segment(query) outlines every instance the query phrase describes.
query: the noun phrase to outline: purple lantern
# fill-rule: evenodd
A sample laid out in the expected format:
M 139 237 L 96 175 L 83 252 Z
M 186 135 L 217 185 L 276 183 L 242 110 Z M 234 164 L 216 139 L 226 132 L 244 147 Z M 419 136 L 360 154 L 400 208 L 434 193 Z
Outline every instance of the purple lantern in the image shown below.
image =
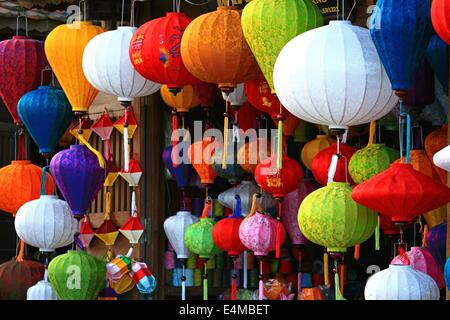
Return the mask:
M 191 164 L 186 162 L 181 159 L 180 160 L 176 167 L 173 165 L 172 158 L 172 150 L 173 146 L 169 146 L 163 150 L 163 161 L 166 167 L 170 172 L 172 176 L 175 180 L 178 187 L 182 189 L 186 188 L 189 184 L 189 182 L 193 174 L 193 168 Z M 180 149 L 181 145 L 186 142 L 181 142 L 177 144 L 178 150 L 187 150 L 187 148 Z M 181 158 L 187 158 L 187 155 L 183 156 L 181 153 Z
M 57 153 L 51 161 L 50 166 L 51 173 L 60 191 L 72 210 L 72 214 L 77 218 L 81 218 L 86 214 L 89 207 L 103 186 L 106 174 L 106 170 L 99 165 L 99 160 L 96 155 L 89 150 L 85 145 L 71 145 L 70 148 Z
M 432 69 L 430 65 L 425 58 L 416 76 L 414 86 L 408 93 L 406 97 L 405 104 L 414 107 L 423 107 L 427 105 L 433 104 L 435 100 L 435 77 Z
M 447 220 L 445 222 L 434 227 L 430 229 L 427 235 L 426 239 L 428 248 L 433 257 L 434 257 L 442 269 L 443 271 L 446 261 L 446 252 L 447 230 Z

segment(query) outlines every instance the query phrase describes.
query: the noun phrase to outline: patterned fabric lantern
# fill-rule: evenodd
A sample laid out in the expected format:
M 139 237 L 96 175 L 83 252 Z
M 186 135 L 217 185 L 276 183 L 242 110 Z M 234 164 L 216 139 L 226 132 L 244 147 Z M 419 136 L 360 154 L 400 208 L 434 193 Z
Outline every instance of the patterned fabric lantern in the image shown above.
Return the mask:
M 188 227 L 199 220 L 188 211 L 179 211 L 175 215 L 170 217 L 165 220 L 164 225 L 164 229 L 167 237 L 171 245 L 174 249 L 177 254 L 177 259 L 188 259 L 190 255 L 189 251 L 184 242 L 184 238 L 185 232 Z
M 269 158 L 271 154 L 271 144 L 269 140 L 261 138 L 259 138 L 254 141 L 251 141 L 245 144 L 239 149 L 238 154 L 238 162 L 244 170 L 253 175 L 257 166 L 260 162 Z
M 0 265 L 0 300 L 25 300 L 27 295 L 27 289 L 34 285 L 44 277 L 44 265 L 36 261 L 19 259 L 13 259 Z
M 248 100 L 252 105 L 254 107 L 260 110 L 271 114 L 279 112 L 281 104 L 277 97 L 271 93 L 271 89 L 269 85 L 264 76 L 260 75 L 258 78 L 251 80 L 245 82 L 245 94 Z
M 62 300 L 95 300 L 103 287 L 106 275 L 106 266 L 105 262 L 88 254 L 84 251 L 74 251 L 70 250 L 65 254 L 59 255 L 50 262 L 48 269 L 48 274 L 50 281 L 58 296 Z
M 447 221 L 430 229 L 427 235 L 426 240 L 429 251 L 443 269 L 446 262 L 446 253 L 447 225 Z
M 160 85 L 144 78 L 136 72 L 131 63 L 129 52 L 130 42 L 137 27 L 120 26 L 117 30 L 104 32 L 91 39 L 84 50 L 82 63 L 84 74 L 91 85 L 101 92 L 118 97 L 118 101 L 125 102 L 131 102 L 136 98 L 150 95 L 159 90 Z
M 437 78 L 441 84 L 444 90 L 444 92 L 448 92 L 449 79 L 449 75 L 447 71 L 449 68 L 449 58 L 448 60 L 449 52 L 449 48 L 447 44 L 438 36 L 434 35 L 431 39 L 428 46 L 426 57 L 430 64 Z
M 70 208 L 67 202 L 58 199 L 58 197 L 53 195 L 41 195 L 39 199 L 33 200 L 24 204 L 18 211 L 14 222 L 17 235 L 29 245 L 39 248 L 41 252 L 53 252 L 55 249 L 69 245 L 74 241 L 74 236 L 78 229 L 78 222 L 72 217 Z
M 73 114 L 69 103 L 63 91 L 56 87 L 40 86 L 38 89 L 27 93 L 20 99 L 17 108 L 20 118 L 28 131 L 39 148 L 39 152 L 44 154 L 53 153 L 58 142 L 69 126 L 73 118 Z
M 380 57 L 392 83 L 392 89 L 398 91 L 406 91 L 412 88 L 414 84 L 415 77 L 425 55 L 430 40 L 432 35 L 432 29 L 430 13 L 430 0 L 377 0 L 377 7 L 371 18 L 370 32 Z
M 258 66 L 243 35 L 242 29 L 239 27 L 241 22 L 241 15 L 236 7 L 228 6 L 219 6 L 217 11 L 204 14 L 192 21 L 186 29 L 181 42 L 181 55 L 187 69 L 195 76 L 203 81 L 218 84 L 221 89 L 231 91 L 239 84 L 256 77 L 259 72 Z
M 304 165 L 310 170 L 312 170 L 312 164 L 313 160 L 318 153 L 323 150 L 327 148 L 332 146 L 335 140 L 331 138 L 326 135 L 317 135 L 315 139 L 310 141 L 303 146 L 301 153 L 301 159 Z
M 247 173 L 241 166 L 238 162 L 237 154 L 237 150 L 233 152 L 234 144 L 235 143 L 228 145 L 228 150 L 227 165 L 225 170 L 222 166 L 223 154 L 223 147 L 216 150 L 212 158 L 212 167 L 216 174 L 220 177 L 226 179 L 233 185 L 237 184 L 244 178 L 248 175 Z M 234 156 L 234 160 L 230 158 Z
M 212 230 L 216 222 L 212 219 L 207 217 L 201 217 L 199 221 L 192 224 L 188 226 L 185 230 L 184 237 L 184 241 L 185 245 L 189 251 L 195 254 L 198 254 L 200 259 L 206 260 L 210 259 L 217 249 L 214 243 L 212 235 Z
M 325 186 L 329 180 L 328 175 L 331 162 L 332 164 L 332 159 L 339 151 L 340 156 L 337 162 L 336 173 L 335 173 L 333 181 L 338 182 L 347 182 L 351 184 L 355 184 L 348 172 L 348 167 L 350 162 L 353 154 L 358 150 L 341 142 L 338 147 L 337 143 L 333 143 L 333 145 L 319 152 L 314 158 L 312 164 L 312 172 L 314 177 L 316 181 Z
M 346 252 L 347 248 L 364 242 L 370 238 L 374 232 L 377 225 L 377 214 L 371 210 L 358 204 L 352 200 L 351 195 L 352 190 L 349 184 L 340 182 L 329 182 L 326 186 L 315 191 L 308 195 L 301 204 L 298 213 L 298 222 L 304 236 L 309 240 L 319 245 L 325 246 L 329 252 Z
M 406 254 L 410 266 L 417 270 L 427 274 L 435 281 L 440 289 L 445 288 L 444 277 L 441 268 L 426 247 L 412 247 Z M 397 256 L 392 260 L 390 264 L 403 264 L 403 257 Z
M 327 125 L 332 129 L 344 130 L 351 126 L 362 124 L 379 119 L 390 112 L 398 101 L 390 87 L 390 83 L 386 73 L 379 59 L 374 45 L 367 29 L 352 25 L 350 21 L 331 21 L 329 25 L 306 32 L 290 41 L 283 49 L 277 59 L 274 70 L 274 81 L 277 95 L 284 107 L 296 117 L 317 124 Z M 345 61 L 352 61 L 351 65 L 341 62 Z M 332 112 L 328 106 L 334 105 Z M 325 41 L 332 38 L 334 41 Z
M 175 167 L 172 160 L 172 154 L 173 146 L 170 146 L 163 149 L 163 160 L 164 164 L 171 174 L 177 184 L 178 188 L 183 189 L 187 187 L 192 176 L 194 172 L 194 170 L 191 164 L 182 162 L 177 164 Z M 186 150 L 186 146 L 187 142 L 182 141 L 176 145 L 182 150 Z M 183 157 L 182 153 L 179 157 Z
M 83 246 L 85 248 L 89 247 L 89 245 L 92 240 L 94 236 L 94 232 L 90 224 L 90 222 L 87 214 L 86 213 L 80 227 L 80 232 L 78 236 L 78 238 Z
M 318 7 L 309 1 L 281 0 L 272 1 L 264 0 L 257 0 L 245 6 L 242 15 L 242 26 L 245 37 L 251 48 L 265 77 L 268 81 L 273 93 L 275 91 L 273 80 L 273 68 L 278 55 L 285 44 L 294 37 L 306 31 L 323 25 L 323 18 Z
M 48 281 L 47 270 L 45 270 L 44 280 L 42 280 L 38 282 L 33 286 L 29 288 L 28 287 L 26 298 L 28 300 L 58 300 L 58 298 L 50 282 Z
M 11 164 L 0 169 L 0 194 L 2 195 L 0 198 L 0 210 L 10 213 L 14 215 L 21 206 L 27 202 L 39 198 L 40 194 L 42 171 L 40 167 L 34 165 L 28 160 L 19 160 L 15 161 L 12 161 Z M 45 194 L 54 194 L 54 182 L 52 177 L 47 173 L 45 183 Z
M 57 185 L 62 194 L 72 210 L 72 214 L 76 217 L 81 217 L 86 214 L 89 207 L 101 189 L 105 180 L 105 166 L 103 157 L 99 154 L 95 155 L 84 145 L 71 145 L 70 149 L 64 150 L 56 154 L 52 159 L 50 163 L 50 169 L 55 179 Z
M 429 159 L 433 159 L 434 155 L 435 154 L 442 149 L 447 146 L 448 125 L 443 125 L 442 127 L 428 134 L 425 140 L 424 147 L 426 152 Z M 435 167 L 437 173 L 438 173 L 442 183 L 446 185 L 447 183 L 447 173 L 439 167 Z
M 431 12 L 432 26 L 433 24 L 434 29 L 439 36 L 441 38 L 448 44 L 450 44 L 450 30 L 449 25 L 450 17 L 448 13 L 449 8 L 449 4 L 447 0 L 435 0 L 437 1 L 432 1 Z
M 239 108 L 243 103 L 247 101 L 247 98 L 244 89 L 244 84 L 242 83 L 236 86 L 236 87 L 231 93 L 227 94 L 224 92 L 222 92 L 222 97 L 224 101 L 228 102 L 230 106 L 234 109 L 239 109 Z
M 154 19 L 142 25 L 134 34 L 130 44 L 129 52 L 132 63 L 135 69 L 144 77 L 157 83 L 167 84 L 170 89 L 180 90 L 183 86 L 198 83 L 198 81 L 185 67 L 180 51 L 180 43 L 185 30 L 192 20 L 182 12 L 168 12 L 165 17 Z
M 436 283 L 431 277 L 424 273 L 416 270 L 412 267 L 408 265 L 394 265 L 390 264 L 389 268 L 376 273 L 368 279 L 365 287 L 364 294 L 366 300 L 439 300 L 440 295 L 438 287 Z
M 37 88 L 41 84 L 41 71 L 48 67 L 48 63 L 44 51 L 44 45 L 42 41 L 34 40 L 28 37 L 22 36 L 15 36 L 11 39 L 0 42 L 0 73 L 2 76 L 0 79 L 0 95 L 7 108 L 16 124 L 22 123 L 17 110 L 17 105 L 19 100 L 24 94 Z
M 181 88 L 179 92 L 175 95 L 171 93 L 169 88 L 167 85 L 163 85 L 160 90 L 162 99 L 163 99 L 164 103 L 173 108 L 176 112 L 183 113 L 189 112 L 189 110 L 196 107 L 200 105 L 200 100 L 197 95 L 192 85 L 187 85 Z
M 110 140 L 114 127 L 114 125 L 106 109 L 104 113 L 91 125 L 91 130 L 97 134 L 105 144 L 105 148 L 104 155 L 105 159 L 107 159 L 109 165 L 110 155 Z M 110 172 L 108 167 L 108 174 Z M 111 186 L 114 183 L 112 182 Z
M 194 143 L 189 146 L 188 153 L 189 159 L 194 168 L 199 176 L 203 185 L 212 185 L 217 175 L 212 167 L 212 159 L 213 153 L 218 146 L 217 142 L 210 139 L 206 139 Z
M 408 90 L 404 103 L 409 106 L 416 107 L 423 107 L 427 105 L 433 104 L 435 100 L 435 77 L 430 65 L 427 60 L 428 59 L 424 59 L 415 77 L 414 83 L 410 90 Z
M 352 197 L 355 201 L 384 215 L 390 216 L 394 222 L 410 222 L 416 217 L 426 212 L 442 206 L 450 201 L 450 190 L 446 187 L 422 173 L 415 170 L 410 164 L 394 163 L 388 169 L 368 180 L 360 184 L 353 189 Z

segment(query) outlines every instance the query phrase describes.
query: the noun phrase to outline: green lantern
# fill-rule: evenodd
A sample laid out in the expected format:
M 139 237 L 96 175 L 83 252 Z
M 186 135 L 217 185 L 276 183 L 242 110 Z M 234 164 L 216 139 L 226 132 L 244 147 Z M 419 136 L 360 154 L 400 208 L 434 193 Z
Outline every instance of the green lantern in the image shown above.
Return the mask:
M 50 262 L 48 269 L 48 273 L 49 279 L 59 298 L 63 300 L 95 300 L 105 284 L 106 272 L 106 263 L 99 259 L 88 254 L 84 251 L 69 251 L 65 254 L 59 255 Z
M 233 153 L 234 142 L 228 149 L 227 158 L 228 156 L 226 168 L 222 168 L 223 158 L 223 148 L 217 149 L 214 153 L 212 160 L 212 167 L 213 169 L 219 177 L 226 179 L 233 185 L 237 184 L 244 178 L 249 175 L 241 166 L 238 162 L 237 157 L 238 152 L 235 149 Z M 234 159 L 231 158 L 234 157 Z
M 390 164 L 399 158 L 399 153 L 394 149 L 387 147 L 383 144 L 372 144 L 355 152 L 349 162 L 349 172 L 353 180 L 358 184 L 367 180 L 389 168 Z
M 326 187 L 321 188 L 308 195 L 302 202 L 299 209 L 298 218 L 299 227 L 306 238 L 315 243 L 326 247 L 329 252 L 336 252 L 341 253 L 346 252 L 347 248 L 363 242 L 370 238 L 374 232 L 379 218 L 375 212 L 353 201 L 351 195 L 352 190 L 349 184 L 338 182 L 329 182 Z
M 207 260 L 211 258 L 211 256 L 219 252 L 219 249 L 215 246 L 212 235 L 212 230 L 216 222 L 213 219 L 204 217 L 206 218 L 201 218 L 198 222 L 194 223 L 187 228 L 185 232 L 184 239 L 185 244 L 188 249 L 193 253 L 198 254 L 200 259 Z
M 273 69 L 277 58 L 281 50 L 285 44 L 298 35 L 309 30 L 319 27 L 323 25 L 323 17 L 318 7 L 310 0 L 253 0 L 245 6 L 242 13 L 241 22 L 244 35 L 262 71 L 274 94 L 275 92 L 273 80 Z

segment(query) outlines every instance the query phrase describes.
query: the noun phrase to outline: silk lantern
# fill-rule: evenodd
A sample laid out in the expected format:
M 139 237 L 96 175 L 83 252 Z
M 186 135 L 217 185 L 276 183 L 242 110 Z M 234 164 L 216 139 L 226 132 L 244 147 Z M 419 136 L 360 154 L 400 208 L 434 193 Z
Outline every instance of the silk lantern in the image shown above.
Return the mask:
M 164 230 L 169 241 L 171 245 L 174 249 L 177 255 L 177 259 L 185 260 L 189 258 L 190 253 L 184 242 L 184 236 L 187 228 L 194 223 L 198 222 L 198 218 L 194 216 L 188 211 L 178 211 L 176 214 L 168 218 L 164 222 Z
M 426 242 L 431 254 L 436 260 L 443 269 L 446 262 L 446 254 L 447 224 L 447 220 L 445 222 L 434 227 L 430 229 L 426 237 Z
M 398 229 L 399 228 L 396 228 L 395 224 L 390 217 L 381 215 L 379 218 L 380 223 L 379 224 L 380 227 L 383 231 L 384 235 L 389 236 L 397 235 L 400 233 Z
M 449 29 L 450 16 L 448 13 L 449 8 L 449 4 L 447 0 L 433 0 L 431 7 L 431 18 L 434 29 L 439 36 L 441 38 L 448 44 L 450 44 L 450 27 Z
M 71 24 L 63 24 L 53 29 L 47 36 L 45 43 L 45 52 L 53 71 L 54 72 L 70 103 L 74 112 L 79 112 L 83 113 L 87 112 L 98 93 L 98 92 L 87 80 L 83 72 L 82 63 L 83 53 L 86 46 L 92 38 L 105 31 L 101 27 L 95 26 L 90 22 L 82 21 L 75 21 Z
M 58 299 L 57 295 L 52 286 L 50 282 L 48 281 L 47 270 L 45 272 L 44 278 L 45 279 L 38 282 L 27 290 L 27 300 L 58 300 Z
M 332 159 L 336 154 L 340 155 L 337 162 L 336 172 L 334 176 L 333 181 L 338 182 L 348 182 L 351 184 L 355 184 L 350 175 L 348 167 L 350 162 L 353 154 L 358 150 L 344 143 L 339 143 L 339 148 L 337 143 L 333 143 L 333 145 L 319 152 L 314 158 L 312 164 L 312 172 L 315 180 L 321 184 L 325 186 L 329 180 L 329 170 Z
M 255 139 L 257 140 L 247 142 L 239 149 L 238 154 L 238 162 L 244 170 L 253 175 L 257 166 L 261 161 L 265 160 L 270 157 L 271 153 L 271 144 L 269 140 L 261 138 Z
M 88 208 L 96 197 L 98 193 L 102 188 L 106 176 L 103 157 L 99 154 L 96 155 L 92 152 L 84 145 L 72 145 L 69 149 L 61 151 L 54 156 L 50 163 L 50 169 L 54 177 L 58 187 L 71 209 L 73 214 L 76 218 L 80 218 L 87 213 Z
M 397 163 L 393 163 L 388 169 L 355 187 L 352 193 L 352 197 L 355 201 L 384 215 L 390 216 L 394 222 L 409 222 L 418 216 L 426 212 L 442 206 L 450 201 L 450 190 L 438 182 L 413 168 L 411 164 Z
M 181 88 L 179 92 L 175 95 L 170 92 L 170 88 L 166 85 L 163 85 L 160 90 L 162 99 L 163 99 L 164 103 L 173 108 L 177 112 L 181 113 L 185 113 L 190 111 L 190 109 L 194 108 L 200 105 L 200 100 L 197 95 L 194 89 L 191 85 L 187 85 Z
M 0 79 L 0 95 L 13 119 L 14 123 L 19 124 L 22 122 L 17 110 L 17 105 L 20 98 L 26 93 L 35 89 L 40 85 L 43 85 L 41 73 L 48 65 L 44 50 L 44 45 L 42 41 L 32 39 L 25 36 L 13 36 L 11 39 L 0 42 L 0 73 L 2 76 Z
M 432 35 L 432 29 L 430 13 L 430 0 L 377 0 L 377 8 L 373 13 L 371 18 L 370 29 L 371 36 L 388 75 L 392 84 L 392 89 L 398 92 L 405 92 L 413 87 L 416 74 L 419 69 L 426 52 L 428 45 Z
M 261 69 L 271 88 L 273 94 L 275 91 L 273 80 L 273 68 L 278 55 L 285 44 L 294 37 L 309 30 L 323 25 L 323 17 L 318 7 L 310 1 L 306 0 L 297 1 L 295 0 L 278 0 L 274 1 L 266 0 L 257 0 L 245 6 L 242 15 L 242 28 L 246 39 L 252 51 L 256 58 Z
M 54 152 L 58 142 L 73 120 L 73 114 L 69 103 L 64 93 L 59 87 L 40 86 L 38 89 L 27 93 L 19 100 L 17 108 L 20 118 L 28 131 L 39 148 L 39 153 L 48 154 Z
M 194 143 L 189 146 L 188 153 L 189 159 L 194 168 L 199 176 L 202 184 L 208 186 L 213 184 L 215 179 L 217 175 L 212 167 L 212 157 L 214 152 L 218 145 L 217 142 L 210 139 L 205 139 Z
M 236 86 L 236 87 L 232 92 L 228 93 L 222 92 L 222 97 L 224 101 L 228 102 L 229 105 L 234 109 L 239 109 L 247 100 L 247 99 L 244 88 L 244 84 L 242 83 Z
M 447 146 L 448 125 L 443 125 L 442 127 L 434 131 L 427 135 L 425 139 L 424 146 L 426 152 L 429 159 L 433 159 L 434 155 L 435 154 L 442 149 Z M 435 167 L 436 170 L 443 184 L 447 184 L 447 173 L 439 167 Z
M 103 287 L 106 275 L 106 266 L 105 262 L 91 255 L 84 251 L 74 251 L 70 250 L 66 253 L 55 257 L 50 263 L 48 269 L 48 275 L 51 283 L 57 293 L 58 297 L 62 300 L 95 300 Z
M 366 300 L 439 300 L 440 293 L 437 284 L 431 277 L 424 273 L 416 270 L 412 267 L 408 265 L 394 265 L 390 264 L 388 268 L 376 273 L 368 279 L 364 291 L 364 296 Z
M 52 252 L 56 249 L 73 243 L 75 234 L 78 230 L 78 222 L 72 217 L 69 205 L 64 201 L 53 195 L 41 195 L 39 199 L 33 200 L 24 204 L 18 211 L 14 222 L 17 235 L 28 244 L 39 249 L 42 252 Z
M 175 167 L 172 160 L 172 154 L 173 146 L 170 146 L 163 149 L 163 161 L 165 166 L 170 172 L 176 183 L 179 189 L 183 189 L 187 187 L 192 176 L 194 172 L 194 170 L 191 164 L 183 162 L 178 163 Z M 183 141 L 177 144 L 184 153 L 188 146 L 186 142 Z M 182 153 L 180 156 L 183 157 Z
M 353 26 L 350 21 L 331 21 L 329 25 L 312 30 L 298 36 L 287 43 L 278 56 L 274 70 L 274 82 L 277 95 L 284 107 L 296 117 L 317 124 L 328 125 L 330 129 L 343 130 L 351 126 L 367 123 L 383 117 L 393 109 L 398 100 L 391 89 L 390 82 L 376 51 L 368 30 L 357 26 Z M 342 61 L 351 61 L 352 63 L 342 63 Z
M 145 78 L 158 83 L 165 84 L 176 92 L 184 86 L 198 83 L 198 81 L 186 68 L 180 50 L 181 40 L 184 36 L 185 30 L 192 20 L 192 19 L 183 13 L 179 12 L 168 12 L 166 16 L 151 20 L 137 29 L 132 38 L 130 44 L 129 52 L 132 63 L 135 69 Z
M 40 194 L 42 171 L 40 167 L 34 165 L 28 160 L 17 160 L 11 162 L 11 164 L 0 169 L 0 194 L 3 194 L 0 198 L 0 210 L 10 213 L 14 215 L 22 205 L 29 201 L 39 198 Z M 46 173 L 45 188 L 46 194 L 54 194 L 54 182 L 50 174 Z
M 0 300 L 25 300 L 26 298 L 28 288 L 34 285 L 44 277 L 44 265 L 36 261 L 19 259 L 13 259 L 0 265 Z
M 431 37 L 427 50 L 426 57 L 430 64 L 436 76 L 443 88 L 445 93 L 448 91 L 449 81 L 449 73 L 446 71 L 449 70 L 449 58 L 448 60 L 449 52 L 449 47 L 439 36 L 435 35 Z
M 215 11 L 201 15 L 192 21 L 186 29 L 183 35 L 181 43 L 181 55 L 187 69 L 195 76 L 203 81 L 218 84 L 220 89 L 230 92 L 239 84 L 256 77 L 259 72 L 258 66 L 240 28 L 241 19 L 241 15 L 237 8 L 232 6 L 221 6 Z
M 233 185 L 237 184 L 244 178 L 248 175 L 246 171 L 242 168 L 238 162 L 237 151 L 235 147 L 235 143 L 228 145 L 228 149 L 227 153 L 228 155 L 227 160 L 227 164 L 226 169 L 223 168 L 222 163 L 224 150 L 223 147 L 216 150 L 212 158 L 212 167 L 216 174 L 220 177 L 226 179 Z
M 245 94 L 248 100 L 252 105 L 254 107 L 260 110 L 271 114 L 279 112 L 281 104 L 277 97 L 271 93 L 271 88 L 266 80 L 262 74 L 258 78 L 251 80 L 245 82 Z
M 426 247 L 417 247 L 413 246 L 410 250 L 406 252 L 406 256 L 410 266 L 411 266 L 416 270 L 420 271 L 430 276 L 436 283 L 440 289 L 445 288 L 444 277 L 441 268 Z M 404 264 L 402 259 L 399 255 L 392 260 L 390 264 Z
M 331 138 L 327 135 L 317 135 L 316 138 L 306 143 L 303 147 L 301 151 L 301 159 L 304 165 L 310 170 L 312 170 L 312 163 L 315 156 L 321 151 L 327 148 L 332 146 L 335 140 Z
M 346 252 L 347 248 L 351 247 L 364 242 L 370 238 L 374 232 L 377 225 L 378 217 L 376 213 L 369 209 L 360 205 L 352 200 L 351 194 L 352 190 L 348 183 L 338 182 L 329 182 L 326 186 L 311 193 L 303 200 L 298 211 L 298 224 L 304 236 L 309 240 L 319 245 L 325 246 L 328 252 L 334 252 L 341 253 Z
M 206 260 L 210 259 L 217 249 L 214 243 L 212 235 L 212 230 L 215 224 L 214 220 L 210 218 L 205 216 L 200 218 L 200 220 L 188 226 L 185 231 L 184 236 L 184 242 L 188 250 L 194 254 L 198 254 L 200 259 Z
M 136 98 L 150 95 L 159 90 L 160 85 L 144 78 L 133 68 L 129 54 L 129 50 L 130 42 L 137 28 L 133 27 L 122 26 L 115 30 L 102 33 L 91 39 L 84 50 L 82 64 L 83 70 L 86 77 L 90 84 L 98 90 L 109 95 L 117 96 L 119 101 L 125 104 L 130 103 Z

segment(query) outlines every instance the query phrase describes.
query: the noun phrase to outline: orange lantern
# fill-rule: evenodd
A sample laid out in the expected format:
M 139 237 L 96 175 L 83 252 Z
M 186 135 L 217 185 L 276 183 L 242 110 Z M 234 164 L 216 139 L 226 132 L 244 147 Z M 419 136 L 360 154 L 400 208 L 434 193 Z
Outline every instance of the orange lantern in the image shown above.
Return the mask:
M 217 175 L 212 166 L 212 159 L 215 151 L 218 147 L 218 143 L 210 138 L 193 143 L 189 148 L 188 153 L 189 159 L 194 168 L 199 176 L 202 184 L 206 186 L 212 185 Z
M 312 170 L 312 163 L 315 156 L 321 151 L 331 146 L 336 141 L 326 135 L 318 135 L 315 139 L 305 144 L 301 152 L 301 159 L 304 165 L 310 170 Z
M 254 174 L 257 165 L 262 161 L 270 157 L 271 155 L 271 145 L 270 141 L 266 139 L 259 138 L 254 141 L 249 142 L 245 144 L 239 149 L 238 154 L 238 162 L 243 169 L 249 173 Z
M 310 288 L 303 288 L 300 294 L 299 295 L 298 300 L 325 300 L 325 295 L 319 287 L 314 287 Z
M 431 133 L 426 137 L 424 145 L 426 153 L 429 159 L 433 159 L 433 155 L 448 145 L 447 141 L 448 131 L 448 125 L 443 125 L 441 128 Z M 443 184 L 447 184 L 447 172 L 444 170 L 435 166 L 433 165 Z
M 236 7 L 230 6 L 219 6 L 217 11 L 204 14 L 198 17 L 191 22 L 186 29 L 183 35 L 181 43 L 181 54 L 186 68 L 195 76 L 201 80 L 206 82 L 218 84 L 221 89 L 229 92 L 239 84 L 256 77 L 260 74 L 259 68 L 253 55 L 243 35 L 241 24 L 241 13 Z
M 39 198 L 41 193 L 41 186 L 42 168 L 32 164 L 30 160 L 18 160 L 16 161 L 12 161 L 11 164 L 0 169 L 0 210 L 13 214 L 14 216 L 19 208 L 25 203 Z M 54 182 L 50 174 L 46 173 L 45 190 L 46 194 L 54 194 Z
M 175 95 L 169 91 L 168 85 L 163 85 L 160 90 L 161 96 L 165 104 L 166 104 L 173 108 L 176 112 L 183 113 L 189 112 L 189 110 L 196 107 L 200 105 L 200 100 L 197 95 L 192 85 L 188 85 L 184 86 L 182 90 Z

